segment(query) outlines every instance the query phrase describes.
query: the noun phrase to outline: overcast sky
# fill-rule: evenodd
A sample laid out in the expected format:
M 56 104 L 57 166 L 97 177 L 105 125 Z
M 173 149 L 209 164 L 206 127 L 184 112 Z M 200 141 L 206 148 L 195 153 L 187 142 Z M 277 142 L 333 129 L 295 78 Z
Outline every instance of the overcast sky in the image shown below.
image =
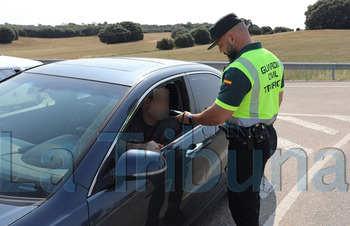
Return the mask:
M 210 1 L 186 0 L 128 0 L 124 1 L 116 0 L 100 0 L 96 1 L 78 0 L 24 0 L 8 1 L 2 0 L 0 6 L 0 24 L 8 23 L 12 24 L 31 25 L 43 24 L 44 25 L 60 25 L 64 23 L 88 24 L 93 22 L 100 23 L 106 22 L 111 23 L 115 23 L 125 21 L 130 21 L 142 24 L 156 24 L 160 25 L 182 23 L 201 23 L 206 22 L 211 23 L 215 23 L 218 19 L 227 14 L 233 12 L 239 16 L 250 20 L 259 26 L 270 26 L 273 28 L 277 26 L 284 26 L 290 28 L 304 28 L 305 17 L 304 13 L 307 9 L 308 5 L 314 4 L 317 0 L 223 0 Z

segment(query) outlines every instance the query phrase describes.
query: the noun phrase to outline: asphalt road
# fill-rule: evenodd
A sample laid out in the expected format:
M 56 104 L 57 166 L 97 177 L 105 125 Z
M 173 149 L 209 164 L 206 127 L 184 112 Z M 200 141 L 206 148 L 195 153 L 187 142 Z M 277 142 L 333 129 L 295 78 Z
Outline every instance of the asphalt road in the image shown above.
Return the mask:
M 349 191 L 350 173 L 350 81 L 336 81 L 314 82 L 308 82 L 286 82 L 284 98 L 280 113 L 275 125 L 278 135 L 278 151 L 268 162 L 265 169 L 265 175 L 275 189 L 268 193 L 266 198 L 261 200 L 260 225 L 350 225 L 350 195 Z M 193 225 L 199 226 L 224 225 L 234 225 L 228 206 L 226 194 L 221 200 Z M 289 159 L 278 158 L 288 155 L 293 156 Z M 328 156 L 322 158 L 323 153 Z M 324 151 L 326 147 L 329 152 Z

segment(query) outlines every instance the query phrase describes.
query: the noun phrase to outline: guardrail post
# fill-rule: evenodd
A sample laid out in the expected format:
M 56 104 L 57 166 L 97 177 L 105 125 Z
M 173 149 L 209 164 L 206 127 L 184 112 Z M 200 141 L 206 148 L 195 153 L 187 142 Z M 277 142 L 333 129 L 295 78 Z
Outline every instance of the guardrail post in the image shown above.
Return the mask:
M 335 69 L 332 69 L 332 80 L 335 80 Z

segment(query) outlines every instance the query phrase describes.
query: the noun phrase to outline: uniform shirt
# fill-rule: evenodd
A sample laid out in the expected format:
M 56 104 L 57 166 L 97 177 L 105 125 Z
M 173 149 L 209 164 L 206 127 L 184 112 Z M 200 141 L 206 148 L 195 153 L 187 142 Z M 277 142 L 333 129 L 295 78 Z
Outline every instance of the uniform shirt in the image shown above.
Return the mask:
M 232 111 L 239 106 L 246 95 L 252 89 L 251 83 L 248 77 L 240 70 L 236 68 L 228 68 L 223 74 L 222 79 L 222 83 L 220 87 L 220 91 L 216 99 L 224 104 L 226 110 L 230 110 Z M 239 57 L 246 52 L 253 50 L 263 48 L 260 42 L 257 43 L 253 43 L 246 46 L 237 54 L 235 60 Z M 284 86 L 284 76 L 283 74 L 281 88 L 285 87 Z

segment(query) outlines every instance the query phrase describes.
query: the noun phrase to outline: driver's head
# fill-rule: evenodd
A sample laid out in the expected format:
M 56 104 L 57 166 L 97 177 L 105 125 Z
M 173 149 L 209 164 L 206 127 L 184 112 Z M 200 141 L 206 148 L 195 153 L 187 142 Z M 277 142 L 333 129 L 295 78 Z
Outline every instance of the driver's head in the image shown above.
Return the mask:
M 144 112 L 145 113 L 151 118 L 154 120 L 160 120 L 164 119 L 168 117 L 169 107 L 169 92 L 167 88 L 163 87 L 159 88 L 153 89 L 153 93 L 144 101 L 142 108 Z

